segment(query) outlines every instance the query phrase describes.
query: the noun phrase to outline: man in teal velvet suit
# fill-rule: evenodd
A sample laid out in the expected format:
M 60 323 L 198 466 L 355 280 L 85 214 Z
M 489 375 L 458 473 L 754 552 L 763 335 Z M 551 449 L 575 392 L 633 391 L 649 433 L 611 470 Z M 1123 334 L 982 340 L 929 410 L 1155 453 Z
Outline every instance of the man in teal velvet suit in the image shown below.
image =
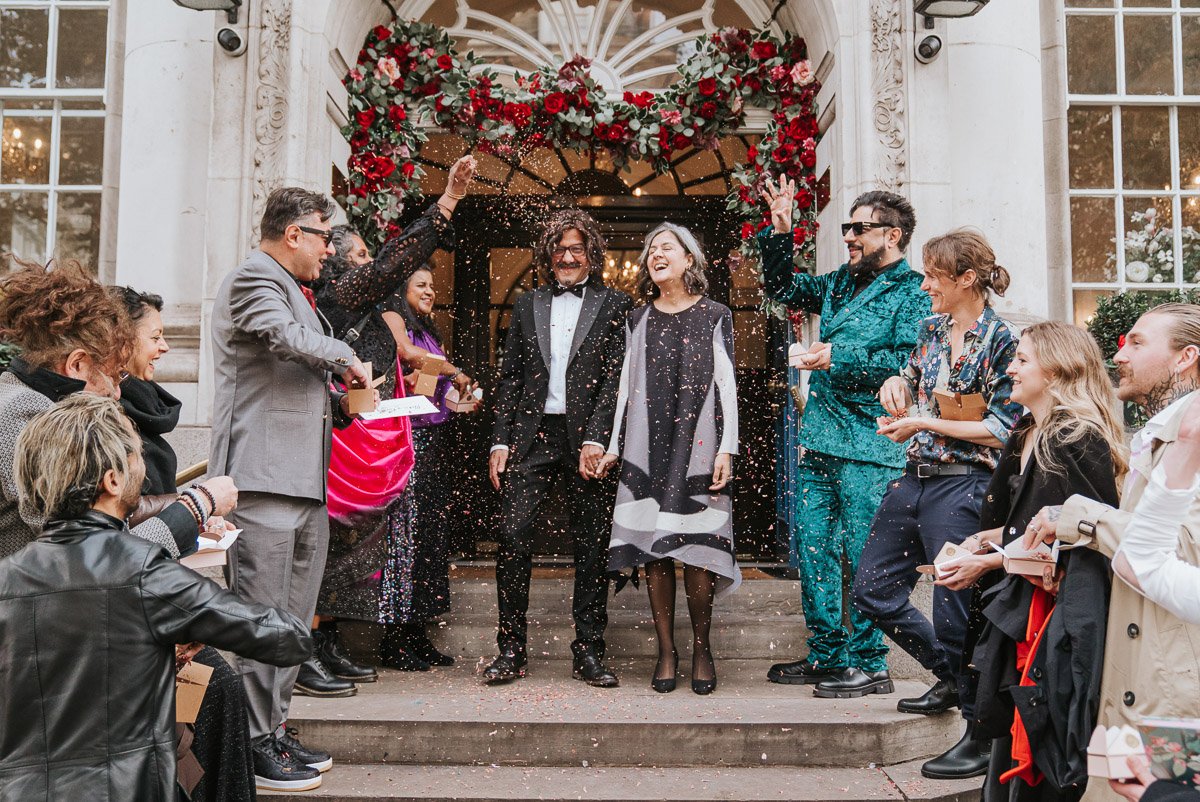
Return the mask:
M 802 604 L 810 635 L 805 659 L 773 666 L 767 678 L 784 684 L 816 684 L 815 696 L 846 698 L 893 691 L 886 663 L 887 647 L 879 630 L 851 604 L 843 605 L 887 481 L 903 472 L 904 446 L 876 434 L 878 417 L 886 415 L 876 398 L 883 381 L 900 371 L 916 343 L 918 322 L 931 313 L 927 295 L 920 290 L 922 275 L 912 270 L 903 255 L 915 227 L 915 212 L 905 198 L 883 191 L 863 193 L 851 207 L 851 222 L 842 226 L 850 261 L 831 273 L 813 277 L 793 269 L 792 198 L 794 187 L 786 177 L 779 189 L 769 188 L 773 228 L 759 233 L 766 293 L 789 307 L 820 315 L 819 341 L 810 346 L 801 367 L 810 370 L 809 392 L 799 434 L 804 453 L 799 464 L 801 494 L 798 532 L 793 533 L 793 547 L 802 584 Z

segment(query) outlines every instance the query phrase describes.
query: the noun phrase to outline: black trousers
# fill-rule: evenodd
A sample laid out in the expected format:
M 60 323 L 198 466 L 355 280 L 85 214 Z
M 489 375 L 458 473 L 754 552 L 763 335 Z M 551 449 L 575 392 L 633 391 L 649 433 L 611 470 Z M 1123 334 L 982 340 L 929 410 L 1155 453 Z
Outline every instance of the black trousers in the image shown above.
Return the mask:
M 510 462 L 503 477 L 503 529 L 497 563 L 499 623 L 497 641 L 501 650 L 524 654 L 527 641 L 527 615 L 532 564 L 531 537 L 534 526 L 555 482 L 564 482 L 571 521 L 575 575 L 572 611 L 577 635 L 571 649 L 576 653 L 590 646 L 602 657 L 604 650 L 603 634 L 607 624 L 607 555 L 616 485 L 615 474 L 604 480 L 584 479 L 578 473 L 579 453 L 571 448 L 566 433 L 565 415 L 545 415 L 531 449 L 516 464 Z

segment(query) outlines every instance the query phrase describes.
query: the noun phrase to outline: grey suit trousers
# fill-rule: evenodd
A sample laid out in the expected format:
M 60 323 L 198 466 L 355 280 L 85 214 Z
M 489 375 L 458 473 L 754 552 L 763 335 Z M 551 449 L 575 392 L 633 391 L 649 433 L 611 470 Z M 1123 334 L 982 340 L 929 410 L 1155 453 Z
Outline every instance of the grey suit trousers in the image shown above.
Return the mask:
M 225 574 L 230 588 L 245 600 L 285 609 L 307 623 L 313 618 L 327 555 L 329 527 L 327 506 L 314 500 L 259 492 L 241 492 L 237 508 L 227 518 L 243 531 L 232 550 Z M 249 703 L 250 739 L 257 741 L 277 731 L 286 719 L 299 666 L 280 668 L 238 657 L 235 665 L 242 676 Z

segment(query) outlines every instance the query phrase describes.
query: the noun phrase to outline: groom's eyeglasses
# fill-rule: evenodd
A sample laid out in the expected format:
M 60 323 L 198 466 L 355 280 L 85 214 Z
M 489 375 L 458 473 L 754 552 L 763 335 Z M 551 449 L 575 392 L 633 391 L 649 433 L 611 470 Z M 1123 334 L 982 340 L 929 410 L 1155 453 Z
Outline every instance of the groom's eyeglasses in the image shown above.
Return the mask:
M 873 222 L 850 222 L 841 224 L 841 230 L 844 237 L 852 230 L 856 236 L 862 236 L 863 233 L 868 230 L 893 228 L 894 226 L 885 223 Z

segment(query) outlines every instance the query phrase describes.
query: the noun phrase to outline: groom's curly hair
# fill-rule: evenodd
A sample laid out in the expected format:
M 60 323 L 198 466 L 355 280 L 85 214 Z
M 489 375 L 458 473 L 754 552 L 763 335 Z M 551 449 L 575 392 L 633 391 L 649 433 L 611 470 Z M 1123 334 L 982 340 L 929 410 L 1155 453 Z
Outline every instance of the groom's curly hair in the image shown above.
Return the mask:
M 542 281 L 549 283 L 554 281 L 552 266 L 553 262 L 552 253 L 561 241 L 565 232 L 571 229 L 577 229 L 583 238 L 586 250 L 586 257 L 589 269 L 589 282 L 593 282 L 597 285 L 604 285 L 603 272 L 606 250 L 606 240 L 600 230 L 599 225 L 590 215 L 580 209 L 566 209 L 553 214 L 547 223 L 542 236 L 534 250 L 534 267 Z

